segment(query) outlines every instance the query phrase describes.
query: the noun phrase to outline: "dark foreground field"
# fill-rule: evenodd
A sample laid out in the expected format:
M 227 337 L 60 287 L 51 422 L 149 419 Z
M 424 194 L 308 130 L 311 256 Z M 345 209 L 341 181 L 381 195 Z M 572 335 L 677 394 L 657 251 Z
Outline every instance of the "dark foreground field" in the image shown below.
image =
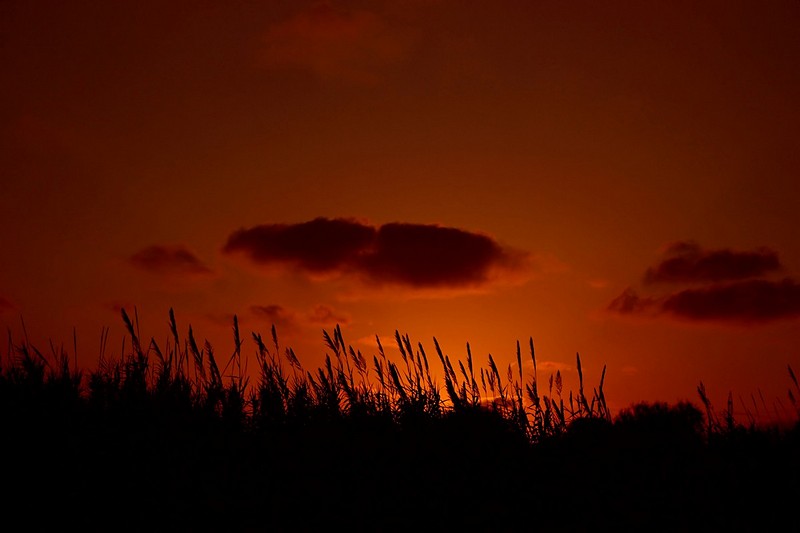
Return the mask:
M 219 366 L 210 344 L 199 347 L 192 333 L 182 342 L 172 318 L 173 343 L 165 347 L 141 342 L 135 324 L 124 314 L 132 342 L 125 355 L 113 361 L 102 352 L 97 370 L 85 373 L 70 367 L 70 359 L 59 349 L 46 356 L 27 343 L 11 344 L 0 374 L 0 419 L 4 521 L 19 531 L 76 529 L 86 531 L 565 531 L 748 531 L 797 530 L 800 489 L 800 427 L 776 428 L 740 424 L 728 410 L 716 414 L 700 392 L 702 409 L 692 404 L 636 404 L 613 418 L 606 409 L 602 383 L 591 394 L 562 392 L 560 375 L 543 380 L 498 370 L 491 358 L 487 369 L 474 367 L 471 356 L 454 364 L 436 348 L 441 384 L 432 378 L 424 349 L 397 335 L 403 360 L 390 362 L 381 350 L 370 360 L 346 345 L 338 328 L 325 338 L 328 363 L 315 371 L 304 370 L 290 349 L 282 353 L 274 334 L 268 347 L 258 334 L 252 336 L 259 377 L 251 384 L 244 376 L 238 327 L 234 325 L 234 354 Z

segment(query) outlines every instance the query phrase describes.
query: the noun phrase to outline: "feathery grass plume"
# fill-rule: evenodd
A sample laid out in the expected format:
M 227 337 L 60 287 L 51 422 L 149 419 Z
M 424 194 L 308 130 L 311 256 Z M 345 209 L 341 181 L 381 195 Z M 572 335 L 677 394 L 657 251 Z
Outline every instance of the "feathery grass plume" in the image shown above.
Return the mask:
M 277 330 L 275 325 L 274 322 L 271 326 L 271 337 L 273 341 L 273 345 L 275 349 L 275 354 L 279 354 L 280 352 L 279 340 L 278 339 Z
M 201 384 L 206 382 L 206 376 L 204 360 L 204 353 L 198 347 L 191 324 L 190 323 L 188 331 L 188 341 L 190 349 L 194 359 L 195 382 L 201 382 Z
M 257 348 L 256 353 L 256 358 L 259 368 L 259 378 L 256 392 L 252 392 L 250 402 L 253 412 L 253 418 L 257 427 L 263 430 L 269 427 L 286 424 L 289 413 L 290 394 L 286 378 L 283 373 L 277 353 L 273 354 L 264 342 L 260 333 L 252 332 L 251 334 Z M 298 414 L 298 420 L 302 420 L 302 414 Z M 273 339 L 273 344 L 277 345 L 276 339 Z
M 726 406 L 724 413 L 725 429 L 730 432 L 735 430 L 737 426 L 734 416 L 734 408 L 733 397 L 732 392 L 729 392 L 727 399 Z
M 426 376 L 430 378 L 430 372 L 429 365 L 426 353 L 423 346 L 421 342 L 419 343 L 418 344 L 418 348 L 419 354 L 421 354 L 424 366 L 424 371 Z
M 795 409 L 798 421 L 800 421 L 800 405 L 791 389 L 788 389 L 788 396 L 792 404 Z M 787 365 L 788 370 L 791 380 L 794 385 L 795 390 L 800 394 L 800 385 L 798 384 L 798 380 L 791 366 L 792 365 Z
M 474 370 L 473 359 L 469 342 L 466 344 L 467 352 L 467 360 L 470 379 L 471 392 L 471 396 L 470 400 L 473 405 L 479 405 L 481 401 L 480 392 L 475 376 Z M 485 380 L 484 383 L 484 391 L 485 389 Z
M 529 349 L 533 367 L 533 373 L 530 384 L 525 385 L 526 392 L 531 404 L 533 423 L 531 430 L 533 434 L 533 438 L 537 439 L 545 434 L 546 429 L 544 411 L 542 410 L 541 401 L 538 390 L 538 375 L 534 344 L 532 337 L 529 337 Z
M 412 344 L 410 340 L 410 334 L 406 334 L 401 337 L 401 339 L 405 348 L 405 350 L 409 357 L 413 356 L 413 351 Z
M 410 341 L 410 338 L 408 334 L 404 335 L 400 335 L 396 329 L 395 334 L 395 339 L 397 343 L 406 369 L 405 376 L 406 381 L 411 385 L 413 385 L 412 371 L 411 369 L 414 365 L 414 351 Z M 409 363 L 409 358 L 412 361 Z
M 418 344 L 418 348 L 423 360 L 424 364 L 424 371 L 425 383 L 429 390 L 433 391 L 436 387 L 436 386 L 431 375 L 427 356 L 421 342 Z
M 186 350 L 181 350 L 181 344 L 178 333 L 177 324 L 173 308 L 169 308 L 169 321 L 168 323 L 170 332 L 171 332 L 175 348 L 175 354 L 177 357 L 177 362 L 176 366 L 179 372 L 180 372 L 184 375 L 189 375 L 189 364 L 188 355 Z
M 605 396 L 604 391 L 604 383 L 607 369 L 607 365 L 604 365 L 602 370 L 601 377 L 598 390 L 595 393 L 598 403 L 599 412 L 599 416 L 606 419 L 610 421 L 612 417 L 611 413 L 607 405 Z
M 222 375 L 216 362 L 212 346 L 207 339 L 204 344 L 205 348 L 205 352 L 208 357 L 208 365 L 211 376 L 210 377 L 209 385 L 213 387 L 222 386 L 223 384 Z
M 155 339 L 152 337 L 148 346 L 148 353 L 151 352 L 155 353 L 161 366 L 168 366 L 168 363 L 163 354 Z
M 130 318 L 124 308 L 122 308 L 121 313 L 123 321 L 130 336 L 134 351 L 137 356 L 141 357 L 143 356 L 140 344 L 139 339 L 134 326 Z
M 379 354 L 385 362 L 386 358 L 385 352 L 380 339 L 379 335 L 375 335 L 376 342 L 378 349 Z
M 459 410 L 461 407 L 460 399 L 454 385 L 453 377 L 455 373 L 449 363 L 449 359 L 444 354 L 436 337 L 434 337 L 433 340 L 435 349 L 439 358 L 444 371 L 445 389 L 447 392 L 454 409 Z
M 498 368 L 491 354 L 488 354 L 488 358 L 490 369 L 496 381 L 500 402 L 500 405 L 503 410 L 505 410 L 507 401 L 506 392 L 507 394 L 506 387 L 503 387 L 501 378 L 499 373 Z
M 466 368 L 461 360 L 459 360 L 458 363 L 461 374 L 462 375 L 464 379 L 463 383 L 465 384 L 469 382 L 469 377 Z
M 340 325 L 337 323 L 334 328 L 334 334 L 335 338 L 343 351 L 344 351 L 346 344 L 343 338 Z
M 147 353 L 155 353 L 157 360 L 154 370 L 156 374 L 156 389 L 162 391 L 166 391 L 169 387 L 173 379 L 171 365 L 169 361 L 164 356 L 162 352 L 154 338 L 151 338 Z
M 257 348 L 257 358 L 259 362 L 266 362 L 266 359 L 268 350 L 260 334 L 255 333 L 257 332 L 252 332 L 251 334 L 255 344 Z
M 323 338 L 326 344 L 331 350 L 334 354 L 338 356 L 339 347 L 338 346 L 338 342 L 335 341 L 326 330 L 323 329 Z
M 522 369 L 520 344 L 518 340 L 516 343 L 516 359 L 517 363 L 519 380 L 514 382 L 513 389 L 516 402 L 514 407 L 515 411 L 514 419 L 519 428 L 524 432 L 529 433 L 529 424 L 528 415 L 525 409 L 523 401 L 524 394 L 523 389 L 523 385 L 524 381 Z M 509 365 L 509 381 L 512 381 L 511 376 L 511 365 Z
M 718 432 L 719 426 L 713 407 L 710 400 L 707 395 L 704 383 L 701 381 L 698 386 L 697 391 L 706 410 L 707 431 L 707 435 L 710 436 Z
M 415 382 L 419 384 L 422 380 L 425 373 L 422 362 L 422 358 L 421 353 L 419 349 L 415 350 L 414 364 L 414 374 Z
M 180 346 L 179 336 L 178 333 L 176 321 L 173 308 L 169 308 L 169 328 L 174 340 L 176 346 Z
M 473 380 L 474 382 L 474 376 L 473 361 L 470 344 L 469 342 L 466 343 L 467 361 L 467 365 L 469 370 L 469 374 L 470 376 Z
M 301 364 L 294 351 L 290 346 L 285 349 L 285 354 L 288 361 L 293 370 L 295 369 L 301 372 L 301 375 L 303 369 Z
M 575 402 L 572 391 L 570 391 L 569 396 L 569 413 L 571 418 L 575 418 L 575 409 L 574 402 Z
M 457 375 L 452 365 L 448 355 L 445 354 L 445 360 L 446 368 L 454 384 L 457 384 L 457 379 L 458 381 Z
M 404 362 L 407 360 L 407 355 L 403 344 L 403 340 L 398 330 L 395 330 L 395 340 L 399 350 L 402 358 Z
M 579 378 L 579 387 L 578 396 L 579 410 L 580 416 L 591 416 L 591 408 L 588 403 L 587 399 L 584 392 L 584 388 L 583 375 L 581 361 L 579 353 L 576 353 L 577 366 L 577 370 Z
M 377 356 L 373 356 L 374 368 L 378 377 L 379 382 L 381 386 L 381 392 L 386 388 L 385 385 L 383 367 L 382 363 Z
M 394 390 L 399 396 L 402 405 L 407 404 L 408 400 L 407 394 L 402 383 L 401 383 L 398 371 L 396 365 L 390 361 L 389 366 L 389 371 L 392 382 L 394 385 Z
M 238 319 L 237 315 L 233 315 L 233 331 L 234 349 L 232 354 L 221 373 L 223 375 L 227 375 L 229 367 L 233 373 L 230 375 L 232 380 L 240 381 L 243 379 L 241 355 L 241 349 L 242 343 L 240 335 Z

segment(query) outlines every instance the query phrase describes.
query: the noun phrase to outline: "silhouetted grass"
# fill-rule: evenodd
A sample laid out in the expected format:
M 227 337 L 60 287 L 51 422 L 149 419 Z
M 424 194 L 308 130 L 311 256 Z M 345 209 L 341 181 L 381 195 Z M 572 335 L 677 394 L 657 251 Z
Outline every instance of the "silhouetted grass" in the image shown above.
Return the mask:
M 798 494 L 798 428 L 759 427 L 750 418 L 745 425 L 734 419 L 732 398 L 720 414 L 714 410 L 701 383 L 698 389 L 703 410 L 692 404 L 638 403 L 612 417 L 605 401 L 604 378 L 587 394 L 580 359 L 577 355 L 578 391 L 564 391 L 560 372 L 539 380 L 533 340 L 525 347 L 534 372 L 525 376 L 522 347 L 517 343 L 516 366 L 501 370 L 490 354 L 486 367 L 476 364 L 468 344 L 465 361 L 451 359 L 434 339 L 434 358 L 406 335 L 394 334 L 400 358 L 391 361 L 377 337 L 377 353 L 366 355 L 345 342 L 340 327 L 322 333 L 327 357 L 320 368 L 306 370 L 291 348 L 281 348 L 274 326 L 268 339 L 252 332 L 252 359 L 234 317 L 232 351 L 221 358 L 208 341 L 199 344 L 190 325 L 184 339 L 170 310 L 170 340 L 163 346 L 141 339 L 137 318 L 121 313 L 128 334 L 118 359 L 107 355 L 107 331 L 102 332 L 97 369 L 89 372 L 72 365 L 65 349 L 52 346 L 46 356 L 26 340 L 10 343 L 0 371 L 0 426 L 2 430 L 6 519 L 18 518 L 35 529 L 67 525 L 90 530 L 216 530 L 229 531 L 317 530 L 338 527 L 365 531 L 457 529 L 500 531 L 550 528 L 640 530 L 725 529 L 759 523 L 760 528 L 790 516 Z M 787 396 L 796 410 L 797 379 L 789 366 L 792 389 Z M 439 380 L 430 364 L 437 359 Z

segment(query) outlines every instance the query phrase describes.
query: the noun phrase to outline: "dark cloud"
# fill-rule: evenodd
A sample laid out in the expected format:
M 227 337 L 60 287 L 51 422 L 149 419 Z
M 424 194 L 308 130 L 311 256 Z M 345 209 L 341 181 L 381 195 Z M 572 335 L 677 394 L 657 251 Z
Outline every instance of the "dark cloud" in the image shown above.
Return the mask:
M 422 287 L 429 286 L 453 286 L 478 285 L 487 282 L 494 266 L 512 266 L 513 257 L 490 237 L 453 228 L 428 225 L 393 223 L 380 226 L 374 249 L 363 257 L 361 268 L 370 280 L 381 282 L 387 281 Z
M 790 278 L 780 281 L 758 280 L 748 280 L 724 284 L 715 284 L 699 288 L 685 289 L 660 298 L 640 297 L 633 289 L 628 289 L 610 303 L 607 309 L 618 314 L 647 316 L 667 314 L 679 318 L 695 321 L 722 321 L 744 323 L 760 323 L 800 316 L 800 285 Z
M 292 265 L 311 274 L 352 273 L 369 282 L 377 284 L 392 283 L 421 288 L 432 287 L 459 287 L 480 285 L 489 281 L 499 270 L 508 272 L 522 269 L 526 259 L 525 253 L 506 248 L 490 237 L 460 229 L 441 226 L 403 223 L 391 223 L 376 227 L 351 219 L 336 219 L 318 218 L 306 223 L 262 225 L 232 233 L 222 250 L 226 253 L 243 253 L 256 263 L 263 265 L 279 263 Z
M 253 261 L 260 264 L 281 263 L 288 263 L 313 273 L 326 273 L 336 271 L 357 260 L 357 255 L 361 253 L 375 240 L 376 229 L 352 219 L 337 219 L 317 218 L 311 221 L 295 224 L 281 224 L 261 225 L 246 229 L 242 228 L 230 235 L 223 249 L 224 253 L 243 252 Z
M 800 285 L 789 278 L 781 281 L 751 280 L 680 291 L 665 298 L 661 304 L 663 310 L 678 316 L 694 320 L 728 320 L 750 322 L 762 322 L 785 318 L 800 316 Z
M 643 281 L 647 284 L 667 282 L 715 282 L 741 280 L 760 276 L 780 269 L 781 265 L 776 252 L 763 247 L 753 251 L 737 251 L 729 249 L 705 250 L 693 242 L 675 242 L 666 251 L 667 258 L 655 266 L 646 270 Z
M 790 278 L 779 281 L 765 279 L 764 275 L 782 269 L 776 251 L 763 247 L 748 252 L 728 249 L 706 250 L 693 241 L 679 241 L 667 246 L 665 253 L 666 258 L 657 265 L 646 270 L 644 284 L 650 286 L 665 282 L 691 284 L 691 287 L 672 291 L 664 295 L 641 297 L 634 289 L 628 288 L 607 306 L 607 310 L 616 314 L 642 316 L 668 316 L 693 321 L 714 321 L 745 324 L 761 323 L 800 316 L 800 285 Z
M 161 274 L 178 275 L 209 275 L 212 271 L 188 249 L 180 245 L 171 246 L 165 245 L 153 245 L 138 251 L 129 258 L 130 263 L 136 267 L 143 270 Z

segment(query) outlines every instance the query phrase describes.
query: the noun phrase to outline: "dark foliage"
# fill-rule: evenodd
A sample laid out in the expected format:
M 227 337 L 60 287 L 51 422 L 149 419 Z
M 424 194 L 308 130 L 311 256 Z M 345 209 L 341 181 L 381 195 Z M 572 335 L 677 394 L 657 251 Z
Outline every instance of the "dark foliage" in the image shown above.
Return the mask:
M 132 346 L 117 362 L 102 355 L 97 370 L 88 374 L 70 367 L 66 353 L 55 350 L 47 358 L 27 342 L 12 346 L 0 372 L 0 413 L 5 521 L 38 530 L 74 528 L 85 531 L 313 531 L 341 529 L 372 531 L 441 530 L 493 531 L 566 530 L 660 531 L 770 529 L 793 516 L 798 494 L 800 426 L 784 429 L 740 425 L 726 411 L 719 422 L 707 403 L 705 412 L 692 404 L 639 403 L 612 417 L 605 406 L 602 381 L 590 400 L 581 390 L 562 399 L 560 375 L 550 379 L 546 391 L 536 379 L 510 370 L 503 376 L 490 356 L 488 369 L 477 369 L 468 348 L 467 362 L 453 365 L 437 343 L 436 349 L 444 374 L 444 399 L 421 344 L 414 348 L 407 336 L 395 335 L 403 361 L 391 362 L 381 348 L 371 361 L 344 342 L 340 328 L 323 335 L 329 355 L 323 368 L 306 372 L 290 348 L 281 357 L 274 327 L 270 346 L 253 333 L 259 372 L 257 382 L 251 385 L 243 370 L 238 324 L 234 322 L 234 351 L 227 364 L 220 366 L 209 343 L 200 348 L 191 331 L 182 345 L 171 313 L 172 344 L 162 349 L 152 341 L 146 350 L 138 337 L 138 326 L 123 313 Z

